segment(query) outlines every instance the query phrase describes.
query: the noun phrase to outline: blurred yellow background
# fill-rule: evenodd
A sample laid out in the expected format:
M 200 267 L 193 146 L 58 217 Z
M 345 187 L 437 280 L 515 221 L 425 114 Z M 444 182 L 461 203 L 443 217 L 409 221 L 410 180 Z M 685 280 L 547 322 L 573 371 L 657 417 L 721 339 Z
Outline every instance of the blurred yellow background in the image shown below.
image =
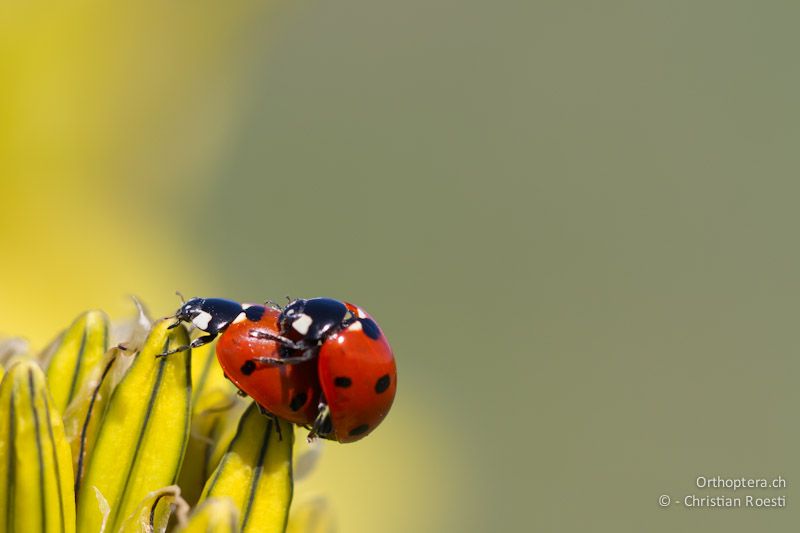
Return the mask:
M 783 531 L 798 523 L 793 482 L 800 480 L 796 338 L 800 259 L 796 243 L 800 125 L 800 73 L 796 67 L 798 4 L 742 2 L 490 2 L 466 1 L 140 2 L 2 3 L 0 15 L 0 335 L 26 335 L 39 347 L 83 309 L 100 307 L 121 318 L 133 313 L 126 295 L 137 294 L 157 316 L 175 311 L 175 292 L 253 301 L 326 295 L 358 302 L 380 321 L 398 357 L 399 387 L 395 408 L 380 429 L 359 444 L 327 447 L 315 476 L 297 487 L 296 501 L 322 493 L 331 501 L 341 532 L 615 531 Z M 659 509 L 657 496 L 690 494 L 697 475 L 786 477 L 789 508 L 763 511 Z

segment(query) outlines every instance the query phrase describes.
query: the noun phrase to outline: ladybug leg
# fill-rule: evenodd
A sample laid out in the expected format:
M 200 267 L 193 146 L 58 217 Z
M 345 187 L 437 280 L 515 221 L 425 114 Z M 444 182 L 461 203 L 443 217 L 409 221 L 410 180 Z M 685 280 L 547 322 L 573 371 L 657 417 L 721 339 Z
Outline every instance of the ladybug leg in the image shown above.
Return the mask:
M 217 337 L 217 333 L 212 333 L 207 335 L 202 336 L 195 339 L 188 345 L 180 346 L 171 350 L 165 351 L 155 357 L 159 358 L 179 352 L 185 351 L 191 348 L 197 348 L 206 344 L 213 341 Z
M 309 443 L 318 437 L 324 438 L 328 438 L 332 431 L 332 423 L 330 415 L 330 408 L 324 401 L 319 403 L 319 412 L 312 426 L 308 436 Z
M 280 422 L 277 416 L 269 411 L 259 404 L 257 404 L 259 410 L 261 414 L 271 419 L 275 426 L 278 437 L 281 442 L 282 440 L 282 432 Z
M 255 365 L 258 364 L 273 366 L 277 366 L 297 364 L 311 360 L 316 356 L 317 350 L 311 348 L 306 350 L 300 355 L 283 358 L 267 357 L 257 357 L 248 359 L 242 367 L 242 371 L 247 374 L 255 370 Z M 245 371 L 245 367 L 251 368 L 250 372 Z
M 248 336 L 259 339 L 272 340 L 278 342 L 282 345 L 294 350 L 301 350 L 305 348 L 303 344 L 294 342 L 290 339 L 266 330 L 258 329 L 251 329 Z

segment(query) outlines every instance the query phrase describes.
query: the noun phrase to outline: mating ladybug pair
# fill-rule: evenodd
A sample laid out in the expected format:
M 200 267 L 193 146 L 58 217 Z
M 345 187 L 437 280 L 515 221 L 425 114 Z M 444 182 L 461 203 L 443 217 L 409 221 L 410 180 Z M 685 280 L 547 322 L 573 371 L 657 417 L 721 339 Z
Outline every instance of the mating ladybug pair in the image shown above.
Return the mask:
M 176 321 L 171 327 L 176 327 L 181 321 L 190 323 L 206 334 L 197 338 L 188 346 L 179 347 L 162 355 L 202 346 L 220 336 L 216 348 L 217 358 L 226 376 L 244 393 L 251 397 L 270 414 L 310 428 L 309 438 L 320 437 L 345 443 L 356 441 L 370 433 L 388 413 L 394 399 L 396 387 L 396 366 L 391 348 L 375 320 L 361 308 L 351 304 L 328 298 L 295 299 L 282 309 L 275 304 L 263 305 L 244 304 L 220 298 L 192 298 L 184 303 L 175 315 Z

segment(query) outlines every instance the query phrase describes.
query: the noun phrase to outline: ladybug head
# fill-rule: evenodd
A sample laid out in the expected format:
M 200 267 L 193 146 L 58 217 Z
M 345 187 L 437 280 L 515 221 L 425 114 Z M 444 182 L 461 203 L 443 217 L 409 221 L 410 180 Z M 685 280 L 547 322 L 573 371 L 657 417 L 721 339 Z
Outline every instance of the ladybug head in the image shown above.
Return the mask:
M 279 327 L 284 333 L 288 332 L 293 322 L 302 316 L 304 312 L 306 301 L 305 299 L 296 299 L 291 301 L 282 310 L 278 318 L 278 323 Z
M 172 328 L 176 327 L 182 322 L 190 322 L 199 327 L 200 326 L 196 323 L 198 318 L 202 318 L 206 316 L 211 316 L 204 309 L 205 300 L 202 298 L 191 298 L 180 307 L 174 316 L 176 321 L 168 327 Z
M 288 320 L 299 315 L 299 314 L 303 313 L 307 300 L 303 299 L 293 299 L 285 306 L 280 314 L 279 320 Z

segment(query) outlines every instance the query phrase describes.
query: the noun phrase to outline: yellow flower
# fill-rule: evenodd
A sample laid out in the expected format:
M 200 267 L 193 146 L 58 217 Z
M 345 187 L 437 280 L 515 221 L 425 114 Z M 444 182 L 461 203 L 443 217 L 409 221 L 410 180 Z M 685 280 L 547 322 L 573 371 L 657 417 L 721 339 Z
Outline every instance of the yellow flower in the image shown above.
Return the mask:
M 28 356 L 26 345 L 16 340 L 0 345 L 0 479 L 8 481 L 0 485 L 0 531 L 34 533 L 42 532 L 89 533 L 229 531 L 236 532 L 332 531 L 330 514 L 324 504 L 312 500 L 301 505 L 289 524 L 289 511 L 293 494 L 293 426 L 262 415 L 254 403 L 243 400 L 214 364 L 214 345 L 157 357 L 171 347 L 187 345 L 190 339 L 184 326 L 169 329 L 166 320 L 151 324 L 140 309 L 140 319 L 125 329 L 122 343 L 111 345 L 108 317 L 97 310 L 82 314 L 39 357 Z M 305 462 L 317 452 L 308 452 Z

